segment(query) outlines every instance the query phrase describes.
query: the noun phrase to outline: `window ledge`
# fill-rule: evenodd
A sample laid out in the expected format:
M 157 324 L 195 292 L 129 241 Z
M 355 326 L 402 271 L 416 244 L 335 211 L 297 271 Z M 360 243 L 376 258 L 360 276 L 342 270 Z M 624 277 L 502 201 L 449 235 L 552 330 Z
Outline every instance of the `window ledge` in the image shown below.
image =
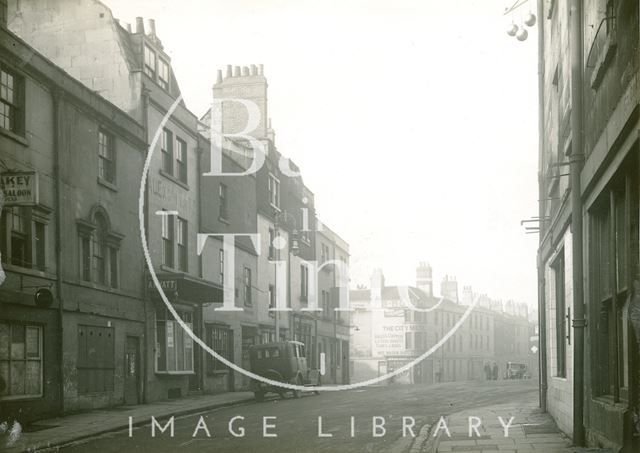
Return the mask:
M 208 372 L 208 375 L 211 376 L 221 375 L 225 375 L 229 374 L 229 370 L 215 370 Z
M 36 269 L 22 267 L 3 262 L 2 265 L 5 272 L 9 272 L 39 277 L 44 279 L 55 280 L 55 274 L 43 271 Z
M 101 185 L 112 191 L 116 192 L 118 191 L 117 186 L 113 183 L 106 180 L 100 177 L 98 177 L 97 181 L 99 185 Z
M 180 186 L 186 190 L 190 190 L 190 188 L 188 184 L 187 183 L 180 180 L 172 175 L 161 169 L 160 168 L 159 172 L 161 175 L 175 183 Z
M 29 142 L 26 138 L 11 131 L 0 127 L 0 135 L 7 137 L 12 140 L 22 145 L 27 147 L 29 146 Z
M 185 376 L 193 375 L 197 374 L 193 371 L 155 371 L 156 376 L 157 375 L 172 376 Z
M 609 395 L 602 395 L 593 398 L 593 401 L 610 409 L 619 410 L 625 410 L 627 406 L 627 402 L 621 398 L 621 401 L 617 403 L 614 403 L 613 396 Z
M 83 280 L 78 280 L 78 285 L 84 287 L 89 288 L 120 295 L 127 296 L 128 294 L 118 288 L 115 288 L 100 284 L 94 282 L 90 282 Z
M 171 266 L 165 264 L 161 264 L 159 268 L 163 271 L 174 273 L 180 272 L 177 269 Z
M 40 394 L 41 395 L 11 395 L 0 397 L 0 401 L 34 401 L 40 399 L 42 399 L 44 395 Z

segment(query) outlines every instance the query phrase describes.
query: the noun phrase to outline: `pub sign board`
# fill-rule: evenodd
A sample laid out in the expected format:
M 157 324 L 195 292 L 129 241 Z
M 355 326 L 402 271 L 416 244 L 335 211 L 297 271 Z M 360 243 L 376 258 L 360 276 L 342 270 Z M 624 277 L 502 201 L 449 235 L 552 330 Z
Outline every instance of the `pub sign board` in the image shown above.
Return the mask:
M 23 172 L 8 172 L 0 173 L 0 189 L 4 194 L 5 200 L 5 206 L 33 206 L 38 204 L 38 196 L 39 192 L 38 181 L 38 174 L 34 171 L 27 171 Z

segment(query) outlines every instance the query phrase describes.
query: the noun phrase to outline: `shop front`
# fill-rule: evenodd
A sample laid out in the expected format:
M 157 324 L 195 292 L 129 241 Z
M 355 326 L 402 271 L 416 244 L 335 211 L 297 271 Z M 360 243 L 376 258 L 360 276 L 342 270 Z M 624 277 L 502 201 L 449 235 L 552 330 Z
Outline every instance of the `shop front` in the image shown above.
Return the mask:
M 147 351 L 147 401 L 153 401 L 180 398 L 192 393 L 202 392 L 203 381 L 206 370 L 205 353 L 193 340 L 183 325 L 198 338 L 203 338 L 204 328 L 202 310 L 203 305 L 220 299 L 222 290 L 218 285 L 184 274 L 166 274 L 158 274 L 159 284 L 171 306 L 167 307 L 151 278 L 147 282 L 148 306 L 148 338 Z

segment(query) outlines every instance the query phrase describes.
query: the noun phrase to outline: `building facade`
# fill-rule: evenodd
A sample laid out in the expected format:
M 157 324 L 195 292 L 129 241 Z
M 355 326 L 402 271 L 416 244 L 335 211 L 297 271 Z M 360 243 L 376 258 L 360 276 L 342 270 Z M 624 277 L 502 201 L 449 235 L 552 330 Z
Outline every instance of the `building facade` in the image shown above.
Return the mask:
M 138 277 L 143 261 L 139 241 L 136 201 L 129 195 L 137 190 L 136 181 L 125 176 L 129 171 L 142 171 L 146 142 L 141 124 L 69 76 L 17 36 L 0 25 L 0 62 L 2 74 L 2 103 L 8 107 L 0 124 L 1 174 L 5 203 L 0 220 L 0 247 L 6 279 L 0 290 L 0 406 L 3 417 L 11 415 L 26 421 L 65 411 L 75 411 L 116 404 L 136 404 L 141 401 L 141 371 L 145 318 L 142 281 Z
M 540 107 L 540 159 L 539 163 L 540 241 L 538 256 L 541 357 L 541 405 L 551 413 L 562 430 L 573 436 L 575 445 L 607 446 L 615 451 L 638 451 L 638 439 L 634 419 L 638 411 L 638 331 L 631 314 L 636 306 L 639 255 L 638 184 L 638 100 L 639 36 L 638 1 L 593 1 L 539 3 Z
M 266 149 L 264 165 L 247 175 L 219 175 L 212 170 L 210 111 L 199 120 L 185 105 L 167 53 L 152 20 L 137 19 L 134 28 L 115 19 L 108 8 L 98 0 L 62 1 L 53 5 L 30 1 L 8 1 L 2 12 L 8 23 L 2 29 L 3 106 L 8 105 L 0 129 L 3 192 L 8 201 L 0 223 L 0 247 L 8 277 L 0 289 L 0 403 L 4 414 L 17 413 L 36 418 L 63 412 L 168 399 L 195 393 L 248 389 L 249 380 L 197 346 L 174 315 L 221 357 L 247 369 L 249 346 L 282 338 L 305 341 L 310 364 L 326 363 L 326 383 L 348 383 L 348 315 L 325 317 L 346 293 L 334 290 L 343 281 L 331 266 L 316 270 L 317 223 L 313 192 L 306 187 L 296 165 L 277 151 L 267 115 L 267 83 L 261 66 L 229 68 L 225 79 L 220 72 L 213 90 L 214 99 L 239 98 L 254 102 L 260 110 L 259 126 L 252 134 Z M 247 140 L 225 137 L 222 141 L 222 170 L 232 173 L 246 172 L 257 157 Z M 223 103 L 220 117 L 226 134 L 236 132 L 247 119 L 235 103 Z M 149 161 L 142 216 L 150 262 L 142 254 L 137 198 L 145 161 Z M 348 263 L 348 244 L 328 228 L 321 237 L 333 255 Z M 27 187 L 36 195 L 17 205 L 13 195 Z M 326 299 L 317 301 L 314 295 L 319 284 Z M 164 298 L 151 279 L 151 264 Z M 275 305 L 282 305 L 286 311 L 273 312 Z

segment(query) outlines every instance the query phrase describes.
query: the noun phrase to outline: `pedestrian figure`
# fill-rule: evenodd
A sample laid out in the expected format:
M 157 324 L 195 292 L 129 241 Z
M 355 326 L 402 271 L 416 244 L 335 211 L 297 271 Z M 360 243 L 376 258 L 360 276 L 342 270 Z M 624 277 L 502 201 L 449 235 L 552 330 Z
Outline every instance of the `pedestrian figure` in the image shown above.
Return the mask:
M 488 362 L 485 362 L 484 367 L 484 369 L 486 380 L 490 380 L 491 378 L 491 370 L 490 366 Z
M 498 367 L 496 363 L 495 362 L 493 363 L 492 376 L 493 380 L 498 380 Z

